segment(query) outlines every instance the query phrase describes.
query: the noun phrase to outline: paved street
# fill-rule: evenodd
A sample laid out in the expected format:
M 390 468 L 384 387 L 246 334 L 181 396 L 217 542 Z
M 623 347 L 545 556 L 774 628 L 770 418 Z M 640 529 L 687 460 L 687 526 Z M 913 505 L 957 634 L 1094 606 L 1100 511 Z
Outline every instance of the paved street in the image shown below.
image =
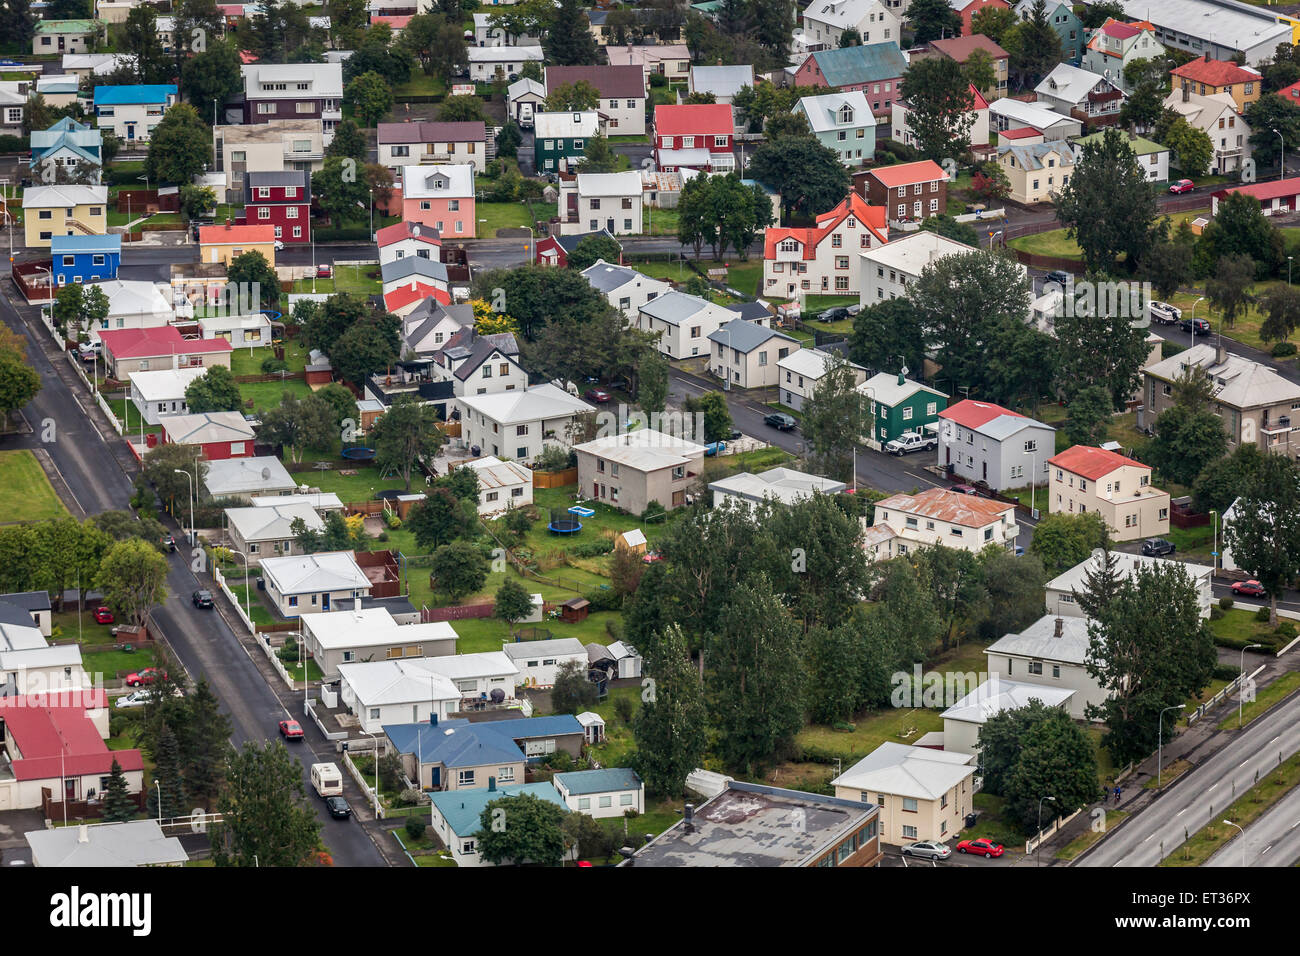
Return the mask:
M 1238 834 L 1203 865 L 1210 867 L 1289 867 L 1300 860 L 1300 787 L 1297 787 L 1253 823 L 1245 828 L 1245 836 Z

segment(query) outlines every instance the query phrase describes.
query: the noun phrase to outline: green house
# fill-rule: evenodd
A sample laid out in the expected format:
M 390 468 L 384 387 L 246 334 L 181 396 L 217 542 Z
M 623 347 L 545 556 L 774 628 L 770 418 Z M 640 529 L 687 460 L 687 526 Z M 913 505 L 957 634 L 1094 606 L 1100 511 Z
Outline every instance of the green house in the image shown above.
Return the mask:
M 907 431 L 923 431 L 927 425 L 937 423 L 939 414 L 947 407 L 948 395 L 906 377 L 906 368 L 895 375 L 883 372 L 872 377 L 859 388 L 871 401 L 873 418 L 872 433 L 868 442 L 871 447 L 878 448 Z
M 534 114 L 535 154 L 535 168 L 539 175 L 569 171 L 582 161 L 586 144 L 602 131 L 599 113 L 594 110 L 567 112 L 538 112 Z

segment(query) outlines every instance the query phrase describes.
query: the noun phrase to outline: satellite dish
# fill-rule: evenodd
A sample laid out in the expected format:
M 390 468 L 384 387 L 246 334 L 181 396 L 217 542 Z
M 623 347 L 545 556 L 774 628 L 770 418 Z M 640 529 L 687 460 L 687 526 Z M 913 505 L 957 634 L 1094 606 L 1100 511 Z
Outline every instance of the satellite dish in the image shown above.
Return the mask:
M 904 377 L 908 375 L 909 371 L 908 367 L 904 364 L 900 370 L 900 375 L 904 376 Z

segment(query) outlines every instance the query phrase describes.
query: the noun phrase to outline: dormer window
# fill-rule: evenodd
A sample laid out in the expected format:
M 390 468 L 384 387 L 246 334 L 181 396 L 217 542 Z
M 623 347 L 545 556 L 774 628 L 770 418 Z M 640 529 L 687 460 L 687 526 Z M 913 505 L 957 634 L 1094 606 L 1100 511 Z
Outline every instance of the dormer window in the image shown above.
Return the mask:
M 854 119 L 854 112 L 851 106 L 846 104 L 839 110 L 839 122 L 842 124 L 851 124 Z

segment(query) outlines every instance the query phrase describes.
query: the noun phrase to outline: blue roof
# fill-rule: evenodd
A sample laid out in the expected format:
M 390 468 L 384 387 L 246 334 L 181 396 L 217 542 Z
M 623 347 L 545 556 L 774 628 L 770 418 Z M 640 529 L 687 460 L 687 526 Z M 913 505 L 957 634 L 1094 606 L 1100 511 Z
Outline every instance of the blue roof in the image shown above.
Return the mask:
M 833 87 L 900 78 L 908 67 L 908 60 L 896 43 L 877 43 L 820 51 L 812 53 L 827 85 Z
M 543 736 L 552 736 L 568 734 L 584 734 L 584 729 L 575 716 L 566 714 L 493 721 L 489 725 L 515 739 Z
M 172 84 L 97 86 L 94 92 L 94 106 L 107 105 L 138 105 L 158 103 L 165 103 L 169 96 L 177 95 L 177 86 Z
M 515 741 L 519 739 L 584 733 L 582 726 L 572 714 L 482 722 L 471 722 L 460 717 L 433 724 L 427 723 L 384 725 L 383 730 L 400 754 L 416 754 L 424 764 L 440 764 L 448 768 L 469 767 L 520 762 L 526 757 Z
M 477 833 L 481 828 L 481 815 L 484 808 L 490 803 L 501 798 L 523 794 L 530 794 L 560 807 L 567 812 L 568 808 L 551 783 L 531 783 L 492 790 L 482 789 L 443 791 L 436 792 L 431 795 L 432 802 L 454 833 L 463 837 Z
M 558 789 L 560 785 L 571 794 L 579 795 L 641 789 L 642 783 L 641 778 L 630 768 L 609 768 L 603 769 L 556 773 L 554 779 Z
M 100 253 L 121 254 L 121 234 L 111 235 L 68 235 L 51 237 L 51 255 L 58 255 L 80 253 Z

